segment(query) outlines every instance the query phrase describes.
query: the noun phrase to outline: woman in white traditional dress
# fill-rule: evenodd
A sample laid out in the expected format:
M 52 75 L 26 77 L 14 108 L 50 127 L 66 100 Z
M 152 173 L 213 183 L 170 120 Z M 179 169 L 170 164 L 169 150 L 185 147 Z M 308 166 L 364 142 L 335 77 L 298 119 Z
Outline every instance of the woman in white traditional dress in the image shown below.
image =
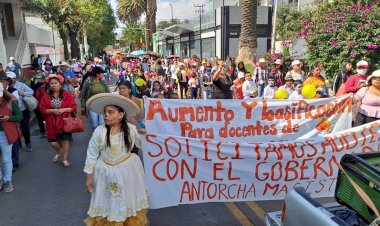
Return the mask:
M 129 99 L 117 94 L 103 93 L 94 96 L 89 99 L 86 104 L 87 108 L 100 114 L 104 113 L 105 123 L 95 129 L 88 147 L 84 172 L 86 173 L 86 190 L 91 193 L 91 201 L 88 213 L 88 217 L 85 221 L 86 225 L 95 226 L 101 225 L 104 226 L 112 225 L 123 226 L 139 226 L 148 225 L 148 220 L 146 215 L 148 206 L 148 199 L 147 186 L 145 178 L 143 166 L 138 156 L 130 152 L 134 146 L 141 148 L 141 142 L 139 133 L 145 133 L 144 128 L 137 131 L 135 126 L 125 121 L 126 116 L 132 116 L 138 114 L 140 108 Z

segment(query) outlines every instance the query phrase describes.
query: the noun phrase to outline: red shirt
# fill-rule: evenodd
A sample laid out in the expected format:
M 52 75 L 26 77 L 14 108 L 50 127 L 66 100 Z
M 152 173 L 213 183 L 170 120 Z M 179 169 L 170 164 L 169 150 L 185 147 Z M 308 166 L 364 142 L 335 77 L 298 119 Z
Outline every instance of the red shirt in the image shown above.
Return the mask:
M 238 78 L 234 80 L 233 83 L 235 86 L 235 93 L 237 98 L 239 99 L 243 99 L 243 94 L 242 87 L 243 81 L 242 83 L 241 79 Z

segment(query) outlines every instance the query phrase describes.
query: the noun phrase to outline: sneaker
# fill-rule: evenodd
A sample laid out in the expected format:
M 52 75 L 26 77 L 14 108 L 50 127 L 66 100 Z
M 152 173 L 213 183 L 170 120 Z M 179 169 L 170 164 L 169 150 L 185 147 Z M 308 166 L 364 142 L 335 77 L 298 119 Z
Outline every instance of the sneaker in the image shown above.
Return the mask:
M 5 182 L 3 186 L 4 190 L 4 192 L 9 193 L 13 191 L 13 186 L 11 181 L 6 181 L 8 182 Z
M 27 151 L 27 152 L 31 152 L 32 151 L 32 147 L 31 143 L 29 143 L 26 145 Z

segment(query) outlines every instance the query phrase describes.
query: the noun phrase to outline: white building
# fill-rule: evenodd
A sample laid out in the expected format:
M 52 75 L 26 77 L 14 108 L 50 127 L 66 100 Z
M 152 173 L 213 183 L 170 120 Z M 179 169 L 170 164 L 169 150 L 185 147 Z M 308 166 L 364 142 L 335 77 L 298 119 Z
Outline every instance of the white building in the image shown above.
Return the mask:
M 0 0 L 0 17 L 1 21 L 0 32 L 0 62 L 5 66 L 9 60 L 10 57 L 15 57 L 16 61 L 22 65 L 30 64 L 30 58 L 31 54 L 50 55 L 50 59 L 58 61 L 63 57 L 61 53 L 63 53 L 59 47 L 61 46 L 61 41 L 55 31 L 53 34 L 51 27 L 43 23 L 39 16 L 41 15 L 32 14 L 25 12 L 21 9 L 21 0 Z M 53 43 L 53 35 L 54 33 L 55 43 Z M 52 47 L 58 47 L 54 50 Z

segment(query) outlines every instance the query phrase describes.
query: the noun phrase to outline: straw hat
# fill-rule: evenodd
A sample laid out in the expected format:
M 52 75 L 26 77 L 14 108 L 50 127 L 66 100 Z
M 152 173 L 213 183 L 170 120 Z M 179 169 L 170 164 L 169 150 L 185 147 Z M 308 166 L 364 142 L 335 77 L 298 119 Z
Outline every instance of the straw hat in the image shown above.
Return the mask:
M 95 95 L 88 99 L 86 103 L 86 108 L 90 110 L 100 114 L 104 114 L 104 109 L 106 106 L 113 105 L 118 106 L 124 109 L 126 115 L 131 116 L 138 114 L 140 111 L 139 107 L 132 101 L 129 99 L 125 97 L 118 94 L 112 93 L 101 93 L 96 95 Z
M 374 71 L 369 77 L 368 75 L 367 81 L 369 81 L 374 77 L 380 77 L 380 70 L 378 70 Z
M 266 58 L 260 58 L 258 63 L 266 63 L 268 62 L 264 59 Z
M 279 65 L 283 65 L 283 63 L 282 59 L 275 59 L 277 60 L 273 63 Z

